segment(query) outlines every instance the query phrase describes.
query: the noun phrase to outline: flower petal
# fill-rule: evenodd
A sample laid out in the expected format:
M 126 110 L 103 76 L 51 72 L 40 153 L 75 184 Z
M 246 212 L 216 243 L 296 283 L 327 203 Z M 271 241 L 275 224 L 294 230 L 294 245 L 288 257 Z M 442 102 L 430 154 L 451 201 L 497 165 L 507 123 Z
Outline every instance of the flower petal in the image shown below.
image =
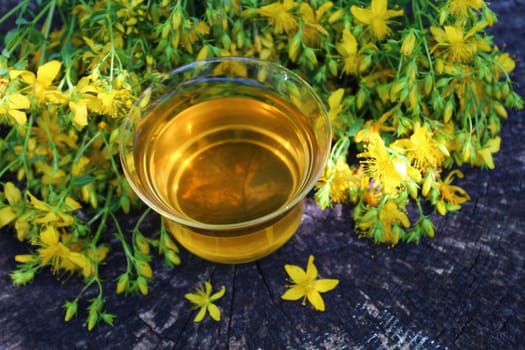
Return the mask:
M 73 123 L 80 127 L 86 126 L 88 123 L 88 114 L 87 105 L 84 103 L 79 103 L 72 101 L 69 104 L 70 110 L 72 111 L 73 115 Z
M 206 296 L 210 296 L 212 291 L 212 286 L 210 282 L 208 281 L 206 281 L 205 284 L 205 292 Z
M 320 280 L 313 281 L 314 285 L 314 289 L 322 293 L 327 292 L 333 289 L 339 284 L 339 280 L 335 279 L 318 279 Z
M 4 227 L 5 226 L 14 221 L 17 217 L 16 213 L 14 211 L 11 207 L 5 207 L 0 209 L 0 228 Z
M 284 300 L 294 301 L 299 299 L 305 296 L 305 292 L 304 288 L 298 286 L 294 286 L 289 289 L 283 294 L 282 293 L 281 298 Z
M 205 305 L 205 299 L 203 296 L 203 295 L 196 293 L 187 293 L 186 295 L 185 293 L 185 298 L 197 306 L 202 306 L 204 303 Z
M 225 293 L 226 289 L 225 286 L 222 286 L 222 287 L 219 291 L 215 293 L 210 296 L 210 300 L 213 301 L 217 300 L 222 297 Z
M 57 60 L 53 60 L 39 67 L 37 71 L 37 81 L 41 84 L 46 88 L 51 85 L 51 84 L 58 74 L 61 67 L 61 63 Z
M 219 321 L 220 319 L 221 314 L 219 309 L 215 304 L 211 303 L 207 305 L 207 308 L 209 313 L 212 319 L 216 320 L 214 321 Z
M 39 235 L 41 240 L 44 245 L 49 246 L 53 246 L 58 244 L 59 240 L 59 234 L 55 227 L 50 225 L 47 225 L 40 233 Z
M 318 274 L 318 271 L 315 265 L 314 264 L 314 256 L 312 255 L 310 255 L 308 260 L 306 272 L 306 280 L 311 281 L 312 281 L 317 278 Z
M 299 284 L 305 281 L 306 279 L 306 272 L 300 267 L 295 265 L 285 264 L 285 266 L 284 267 L 287 273 L 294 283 Z
M 16 109 L 28 109 L 30 106 L 30 100 L 26 96 L 19 93 L 14 93 L 9 95 L 8 100 L 9 104 L 9 108 Z
M 6 182 L 4 186 L 4 193 L 7 200 L 10 205 L 13 205 L 21 201 L 22 196 L 20 190 L 11 182 Z
M 359 21 L 366 24 L 370 24 L 373 18 L 373 16 L 370 10 L 368 9 L 362 8 L 355 6 L 351 6 L 351 12 L 354 17 Z
M 27 120 L 27 116 L 25 112 L 14 109 L 10 109 L 8 112 L 9 115 L 16 121 L 18 125 L 23 125 L 25 124 Z
M 324 301 L 321 296 L 320 293 L 315 290 L 312 290 L 308 292 L 307 297 L 308 301 L 312 304 L 315 309 L 319 311 L 325 311 L 325 306 Z
M 206 306 L 202 306 L 199 311 L 195 317 L 193 321 L 195 322 L 199 322 L 202 321 L 202 320 L 206 314 L 206 310 L 207 310 Z

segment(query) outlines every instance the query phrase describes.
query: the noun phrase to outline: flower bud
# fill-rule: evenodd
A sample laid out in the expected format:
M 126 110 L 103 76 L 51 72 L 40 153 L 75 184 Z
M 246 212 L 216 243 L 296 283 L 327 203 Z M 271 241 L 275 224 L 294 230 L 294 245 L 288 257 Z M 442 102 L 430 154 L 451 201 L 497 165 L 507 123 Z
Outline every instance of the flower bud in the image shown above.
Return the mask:
M 137 233 L 135 236 L 135 243 L 140 252 L 141 252 L 145 254 L 149 254 L 150 252 L 150 246 L 148 241 L 141 233 Z
M 443 116 L 444 123 L 448 123 L 450 120 L 453 114 L 454 108 L 454 104 L 451 99 L 446 104 Z
M 150 278 L 154 275 L 153 274 L 151 267 L 147 262 L 143 261 L 139 261 L 137 264 L 137 269 L 139 274 L 145 278 L 149 279 Z
M 137 285 L 142 295 L 147 295 L 149 291 L 148 290 L 147 280 L 144 277 L 140 276 L 137 279 Z
M 289 43 L 288 48 L 288 55 L 291 61 L 295 63 L 301 50 L 302 42 L 302 38 L 300 33 L 299 33 L 295 35 L 294 35 Z
M 178 30 L 181 25 L 182 21 L 182 15 L 180 11 L 177 11 L 172 17 L 172 29 L 174 30 Z
M 303 54 L 307 61 L 313 66 L 317 65 L 318 63 L 318 62 L 317 58 L 313 49 L 306 47 L 303 52 Z
M 65 305 L 64 303 L 64 309 L 65 307 L 66 311 L 64 319 L 66 322 L 70 320 L 77 314 L 78 306 L 77 302 L 76 301 L 70 302 L 66 301 Z
M 344 12 L 343 9 L 339 9 L 331 14 L 328 19 L 328 23 L 332 24 L 344 16 Z
M 120 294 L 126 291 L 128 287 L 129 283 L 129 276 L 127 273 L 123 273 L 119 278 L 117 283 L 116 292 L 118 294 Z
M 426 217 L 424 217 L 421 222 L 421 226 L 425 234 L 429 237 L 433 238 L 435 233 L 434 228 L 434 226 L 431 220 Z
M 414 32 L 415 31 L 410 31 L 404 38 L 400 50 L 403 55 L 407 57 L 411 56 L 413 52 L 416 40 L 416 36 Z
M 493 102 L 493 107 L 496 112 L 501 118 L 506 119 L 507 119 L 508 115 L 508 114 L 505 108 L 500 102 L 496 101 Z

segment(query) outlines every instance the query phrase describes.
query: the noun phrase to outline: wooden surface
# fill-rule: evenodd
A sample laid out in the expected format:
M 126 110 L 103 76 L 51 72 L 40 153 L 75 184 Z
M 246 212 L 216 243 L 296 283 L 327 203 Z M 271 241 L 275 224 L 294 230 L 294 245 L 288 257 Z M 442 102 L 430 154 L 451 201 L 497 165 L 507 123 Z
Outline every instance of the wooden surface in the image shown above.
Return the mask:
M 524 112 L 512 112 L 503 125 L 501 150 L 495 158 L 496 170 L 465 169 L 465 179 L 459 182 L 473 197 L 459 214 L 436 218 L 436 238 L 422 240 L 421 244 L 401 244 L 392 249 L 357 238 L 353 231 L 348 207 L 341 206 L 322 212 L 312 204 L 308 204 L 303 224 L 292 240 L 276 253 L 255 263 L 233 266 L 212 264 L 182 251 L 182 265 L 170 271 L 158 260 L 153 264 L 156 274 L 148 296 L 116 296 L 113 281 L 106 282 L 106 308 L 117 315 L 114 327 L 104 325 L 89 333 L 79 317 L 65 324 L 61 305 L 65 299 L 73 299 L 83 285 L 74 278 L 63 284 L 48 272 L 40 274 L 31 286 L 13 287 L 7 274 L 16 266 L 10 253 L 22 251 L 19 242 L 5 232 L 0 232 L 0 315 L 0 349 L 260 349 L 525 349 L 525 146 L 523 141 L 525 134 Z M 321 313 L 295 302 L 281 302 L 286 276 L 283 266 L 286 262 L 305 266 L 308 254 L 315 254 L 321 277 L 340 279 L 340 285 L 333 291 L 324 295 L 328 311 Z M 520 94 L 525 97 L 525 17 L 525 0 L 515 1 L 494 1 L 492 7 L 498 14 L 500 21 L 494 30 L 498 42 L 507 45 L 506 49 L 516 55 L 517 68 L 513 76 Z M 194 312 L 182 296 L 207 277 L 218 287 L 223 283 L 228 291 L 218 304 L 224 315 L 219 323 L 207 318 L 201 323 L 193 323 Z M 124 257 L 116 252 L 101 273 L 116 277 L 110 266 Z M 81 311 L 84 315 L 86 304 L 80 304 Z

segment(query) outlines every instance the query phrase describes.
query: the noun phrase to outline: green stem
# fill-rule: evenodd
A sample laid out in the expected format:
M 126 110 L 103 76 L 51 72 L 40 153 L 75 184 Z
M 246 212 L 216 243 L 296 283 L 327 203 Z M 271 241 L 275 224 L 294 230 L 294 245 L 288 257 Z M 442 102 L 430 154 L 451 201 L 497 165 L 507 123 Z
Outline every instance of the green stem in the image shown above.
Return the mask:
M 107 8 L 107 17 L 106 19 L 108 27 L 108 31 L 109 33 L 111 46 L 110 57 L 110 73 L 109 71 L 110 76 L 109 79 L 111 83 L 110 84 L 110 89 L 112 89 L 113 77 L 114 70 L 115 52 L 115 48 L 114 37 L 113 32 L 112 21 L 110 17 L 111 11 L 111 2 L 110 0 L 106 0 Z
M 117 231 L 114 234 L 116 238 L 120 241 L 126 256 L 126 261 L 127 267 L 126 269 L 127 273 L 131 272 L 131 266 L 132 266 L 135 259 L 131 250 L 124 237 L 124 235 L 120 226 L 119 222 L 114 213 L 110 211 L 109 214 L 112 218 L 115 225 Z
M 21 9 L 26 9 L 28 6 L 30 2 L 29 0 L 25 0 L 20 2 L 16 5 L 16 6 L 11 9 L 0 18 L 0 24 L 1 24 L 15 13 Z
M 109 204 L 113 195 L 113 191 L 110 189 L 107 194 L 105 201 L 103 211 L 102 209 L 103 215 L 100 224 L 99 224 L 96 232 L 95 235 L 92 240 L 92 243 L 95 244 L 97 243 L 103 231 L 106 226 L 107 219 L 111 212 L 111 208 L 110 208 Z
M 35 17 L 29 23 L 25 24 L 23 28 L 16 34 L 16 41 L 7 48 L 7 46 L 5 50 L 5 55 L 9 57 L 12 53 L 12 52 L 16 50 L 21 43 L 27 40 L 26 38 L 29 34 L 33 30 L 40 20 L 48 11 L 51 3 L 47 3 Z M 29 51 L 22 57 L 18 57 L 19 61 L 24 61 L 29 53 Z M 18 17 L 21 18 L 24 11 L 20 12 Z
M 45 26 L 44 39 L 41 49 L 41 52 L 39 64 L 42 65 L 45 63 L 46 59 L 45 60 L 46 54 L 47 42 L 49 37 L 50 31 L 52 26 L 53 16 L 55 12 L 56 2 L 56 0 L 52 0 L 49 6 L 48 15 L 45 22 Z
M 413 10 L 415 17 L 417 23 L 419 27 L 421 35 L 423 36 L 423 40 L 422 40 L 424 47 L 425 52 L 429 66 L 429 70 L 434 76 L 433 64 L 432 55 L 431 57 L 430 49 L 428 45 L 428 42 L 425 37 L 426 30 L 423 23 L 422 15 L 423 11 L 420 5 L 418 0 L 415 0 L 412 2 L 413 6 Z

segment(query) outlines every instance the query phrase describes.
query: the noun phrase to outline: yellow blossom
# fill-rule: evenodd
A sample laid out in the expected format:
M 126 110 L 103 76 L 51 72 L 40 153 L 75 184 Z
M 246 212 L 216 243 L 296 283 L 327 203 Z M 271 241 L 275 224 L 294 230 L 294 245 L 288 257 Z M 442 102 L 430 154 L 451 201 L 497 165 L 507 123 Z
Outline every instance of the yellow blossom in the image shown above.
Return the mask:
M 69 197 L 67 197 L 61 207 L 56 207 L 40 200 L 30 193 L 27 192 L 31 205 L 40 212 L 33 217 L 33 222 L 37 224 L 51 224 L 57 227 L 64 227 L 72 225 L 74 221 L 72 215 L 68 213 L 81 207 L 81 205 L 73 199 Z
M 343 61 L 344 65 L 343 71 L 348 74 L 356 74 L 359 70 L 359 66 L 361 60 L 358 55 L 358 44 L 357 40 L 353 34 L 346 28 L 342 31 L 342 37 L 341 42 L 336 44 L 336 48 L 339 54 L 343 57 Z
M 64 269 L 72 272 L 86 267 L 89 263 L 88 259 L 82 254 L 75 252 L 71 252 L 69 248 L 61 242 L 59 232 L 53 225 L 48 225 L 40 231 L 39 237 L 39 241 L 37 244 L 41 246 L 37 251 L 40 259 L 43 266 L 51 266 L 53 272 L 56 272 L 60 269 Z
M 194 21 L 186 20 L 184 29 L 185 28 L 182 34 L 178 30 L 177 34 L 181 36 L 181 45 L 185 48 L 188 53 L 193 54 L 193 45 L 197 40 L 203 36 L 208 34 L 210 31 L 210 27 L 206 22 L 202 21 Z
M 296 16 L 289 12 L 294 9 L 299 5 L 295 1 L 291 0 L 283 0 L 283 2 L 277 2 L 267 5 L 260 7 L 257 11 L 261 16 L 267 17 L 268 24 L 273 27 L 274 34 L 289 33 L 297 29 L 298 25 Z
M 497 65 L 495 70 L 496 78 L 499 79 L 504 75 L 510 73 L 515 69 L 516 65 L 515 61 L 512 59 L 508 53 L 503 53 L 496 56 L 495 59 L 498 65 Z
M 24 110 L 30 108 L 30 100 L 26 96 L 19 93 L 13 93 L 1 99 L 0 100 L 0 116 L 6 116 L 10 119 L 11 117 L 17 124 L 22 125 L 26 123 L 27 119 L 26 113 Z
M 476 150 L 477 156 L 478 156 L 476 160 L 477 165 L 486 165 L 490 169 L 494 169 L 494 163 L 492 154 L 498 152 L 500 148 L 501 140 L 501 136 L 497 136 L 491 139 L 490 139 L 480 148 Z
M 220 321 L 220 311 L 218 307 L 213 303 L 221 298 L 225 293 L 225 289 L 224 285 L 217 293 L 212 294 L 212 285 L 208 280 L 204 284 L 204 288 L 202 285 L 197 288 L 194 293 L 189 293 L 185 294 L 185 298 L 190 301 L 193 305 L 195 309 L 199 309 L 199 311 L 195 317 L 193 322 L 200 322 L 205 316 L 208 311 L 211 317 L 216 321 Z
M 394 226 L 400 224 L 406 228 L 410 227 L 410 222 L 407 214 L 399 209 L 397 204 L 392 200 L 388 200 L 381 208 L 379 214 L 379 219 L 383 227 L 382 237 L 384 241 L 393 244 L 397 244 L 400 238 L 397 230 L 394 229 Z
M 473 9 L 478 10 L 482 8 L 484 4 L 484 0 L 450 0 L 449 5 L 449 11 L 452 15 L 464 17 L 468 15 L 468 10 Z
M 386 147 L 382 138 L 378 133 L 372 133 L 369 137 L 366 152 L 358 154 L 358 157 L 367 159 L 363 161 L 366 173 L 377 183 L 384 194 L 395 193 L 403 183 L 411 178 L 419 182 L 421 178 L 420 172 L 408 164 L 405 160 L 394 154 L 390 154 Z
M 458 186 L 451 185 L 454 175 L 456 175 L 461 178 L 463 177 L 463 173 L 457 169 L 450 172 L 446 178 L 441 182 L 437 182 L 436 185 L 440 192 L 441 198 L 437 200 L 436 204 L 436 208 L 441 215 L 445 215 L 449 211 L 459 210 L 461 204 L 465 203 L 466 201 L 470 200 L 470 197 L 466 191 L 462 188 Z
M 319 180 L 318 185 L 319 187 L 328 186 L 328 190 L 330 202 L 338 203 L 342 203 L 351 199 L 351 194 L 356 192 L 360 185 L 361 177 L 358 171 L 353 171 L 349 166 L 344 157 L 342 156 L 337 158 L 335 164 L 331 159 L 325 169 L 324 173 Z M 319 203 L 324 210 L 323 203 Z
M 402 152 L 406 152 L 408 158 L 413 166 L 422 172 L 425 172 L 428 168 L 437 169 L 445 159 L 445 155 L 441 150 L 446 148 L 440 146 L 434 141 L 432 132 L 428 128 L 426 124 L 422 126 L 418 123 L 415 124 L 413 133 L 409 139 L 400 139 L 391 144 L 392 148 L 398 149 Z
M 306 271 L 301 267 L 294 265 L 286 264 L 285 269 L 293 284 L 289 288 L 281 297 L 284 300 L 294 301 L 302 298 L 302 305 L 306 304 L 307 299 L 317 311 L 325 311 L 325 303 L 320 293 L 324 293 L 334 289 L 340 281 L 336 279 L 318 279 L 318 272 L 317 268 L 314 264 L 314 255 L 309 255 Z
M 52 84 L 58 75 L 61 68 L 61 64 L 59 61 L 53 60 L 38 67 L 36 75 L 32 72 L 28 71 L 20 71 L 14 70 L 9 73 L 12 78 L 19 77 L 24 82 L 28 84 L 32 89 L 33 96 L 40 102 L 44 102 L 50 100 L 57 103 L 63 103 L 67 99 Z
M 8 204 L 4 206 L 1 202 L 0 205 L 0 228 L 4 227 L 14 222 L 15 230 L 17 234 L 17 238 L 21 241 L 27 238 L 30 228 L 28 217 L 31 215 L 31 211 L 27 211 L 26 205 L 26 201 L 22 199 L 22 195 L 19 189 L 11 182 L 6 182 L 4 186 L 4 195 L 7 200 Z
M 87 104 L 85 100 L 81 100 L 79 101 L 70 101 L 69 104 L 70 109 L 73 114 L 73 123 L 79 127 L 83 127 L 87 125 L 88 123 L 88 115 Z
M 102 88 L 98 91 L 96 103 L 92 106 L 87 108 L 91 108 L 97 113 L 105 115 L 112 117 L 119 117 L 123 116 L 131 105 L 132 97 L 131 92 L 124 88 L 120 89 L 115 88 L 111 89 L 104 89 Z
M 355 6 L 351 6 L 351 14 L 360 22 L 370 26 L 373 36 L 379 40 L 383 40 L 390 32 L 389 23 L 389 19 L 395 17 L 402 16 L 404 12 L 403 10 L 387 10 L 388 5 L 387 0 L 372 0 L 369 8 L 362 8 Z
M 318 22 L 327 9 L 334 5 L 329 1 L 322 5 L 319 9 L 314 12 L 312 8 L 309 4 L 305 2 L 301 3 L 300 8 L 300 13 L 303 24 L 302 32 L 304 39 L 305 45 L 312 47 L 317 47 L 319 44 L 321 38 L 320 34 L 324 35 L 328 35 L 328 31 Z
M 354 138 L 356 142 L 368 142 L 370 135 L 379 133 L 382 131 L 392 132 L 395 131 L 395 128 L 386 124 L 392 115 L 392 111 L 387 111 L 377 120 L 368 120 L 361 128 L 357 133 Z
M 431 26 L 430 30 L 436 42 L 432 48 L 432 52 L 437 50 L 442 51 L 445 57 L 451 62 L 458 62 L 462 63 L 471 61 L 474 57 L 478 50 L 478 46 L 476 41 L 473 37 L 475 33 L 484 28 L 485 24 L 482 23 L 472 28 L 466 34 L 463 27 L 459 26 L 445 26 L 442 28 Z

